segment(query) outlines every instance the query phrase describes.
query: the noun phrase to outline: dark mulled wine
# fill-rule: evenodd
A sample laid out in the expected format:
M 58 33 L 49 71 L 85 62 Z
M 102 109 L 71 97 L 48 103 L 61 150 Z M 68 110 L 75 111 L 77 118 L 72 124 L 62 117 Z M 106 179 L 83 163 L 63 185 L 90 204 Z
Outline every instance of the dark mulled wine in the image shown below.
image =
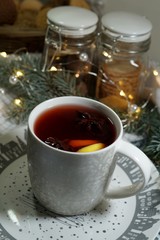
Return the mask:
M 114 125 L 112 121 L 106 116 L 102 113 L 97 110 L 88 107 L 76 105 L 63 105 L 65 106 L 60 106 L 52 108 L 43 112 L 37 119 L 34 126 L 34 131 L 38 138 L 47 144 L 55 148 L 63 150 L 75 152 L 80 150 L 81 148 L 95 144 L 104 144 L 101 146 L 105 147 L 113 143 L 116 137 L 116 130 Z

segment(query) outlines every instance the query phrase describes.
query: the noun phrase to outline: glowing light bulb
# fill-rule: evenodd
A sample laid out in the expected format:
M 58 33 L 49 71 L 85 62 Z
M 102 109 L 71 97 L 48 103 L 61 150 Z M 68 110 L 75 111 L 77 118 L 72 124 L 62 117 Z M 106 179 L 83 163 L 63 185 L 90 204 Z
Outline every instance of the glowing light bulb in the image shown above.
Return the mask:
M 81 75 L 78 73 L 76 73 L 75 76 L 77 78 Z
M 128 97 L 131 101 L 132 100 L 135 98 L 130 94 L 129 93 Z
M 22 105 L 22 100 L 17 98 L 14 100 L 14 104 L 19 107 L 23 106 Z
M 154 76 L 158 76 L 158 71 L 157 70 L 153 70 L 153 72 Z
M 119 81 L 119 86 L 123 86 L 124 85 L 123 81 Z
M 16 77 L 20 77 L 24 76 L 24 73 L 22 71 L 18 70 L 18 72 L 17 70 L 15 75 Z
M 57 68 L 54 66 L 53 65 L 50 69 L 50 71 L 57 71 Z
M 0 52 L 0 56 L 6 58 L 8 56 L 6 52 Z
M 108 58 L 111 58 L 111 54 L 110 56 L 106 51 L 103 51 L 103 55 Z
M 126 97 L 126 95 L 122 89 L 120 92 L 120 96 L 125 97 Z

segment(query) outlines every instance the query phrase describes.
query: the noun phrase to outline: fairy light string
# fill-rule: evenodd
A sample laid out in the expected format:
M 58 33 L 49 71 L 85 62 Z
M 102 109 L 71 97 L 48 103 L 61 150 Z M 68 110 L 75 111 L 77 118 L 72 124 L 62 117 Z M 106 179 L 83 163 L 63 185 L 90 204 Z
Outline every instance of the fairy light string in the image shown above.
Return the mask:
M 17 123 L 26 123 L 30 111 L 39 103 L 50 98 L 68 95 L 84 95 L 80 92 L 75 94 L 74 87 L 75 89 L 76 76 L 71 78 L 69 73 L 65 71 L 58 72 L 52 76 L 49 72 L 41 71 L 40 64 L 40 54 L 31 54 L 27 53 L 9 56 L 4 52 L 0 52 L 0 98 L 2 102 L 5 95 L 8 95 L 10 99 L 9 103 L 5 103 L 6 107 L 5 107 L 8 117 L 15 121 Z M 140 105 L 132 104 L 128 103 L 128 109 L 124 112 L 117 112 L 122 120 L 124 128 L 127 133 L 133 133 L 142 137 L 133 143 L 143 150 L 154 162 L 158 167 L 160 164 L 160 114 L 156 105 L 149 99 Z M 159 76 L 159 71 L 153 68 L 153 76 Z M 125 98 L 125 94 L 118 85 L 120 95 Z M 53 71 L 56 72 L 55 68 Z

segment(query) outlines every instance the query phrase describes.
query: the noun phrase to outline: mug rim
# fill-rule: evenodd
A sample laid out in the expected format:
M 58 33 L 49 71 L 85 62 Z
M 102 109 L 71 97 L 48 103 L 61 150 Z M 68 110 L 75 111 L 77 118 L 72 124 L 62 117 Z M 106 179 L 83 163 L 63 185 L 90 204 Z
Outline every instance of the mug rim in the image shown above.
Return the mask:
M 117 142 L 121 140 L 123 133 L 123 128 L 122 123 L 119 117 L 115 111 L 106 105 L 96 100 L 85 97 L 75 96 L 59 96 L 61 97 L 56 97 L 43 101 L 33 108 L 29 115 L 28 120 L 28 128 L 32 135 L 39 143 L 53 151 L 59 152 L 71 155 L 85 155 L 96 154 L 100 152 L 104 152 L 112 147 L 117 144 Z M 103 108 L 103 113 L 107 112 L 105 110 L 107 109 L 108 113 L 109 111 L 111 116 L 108 117 L 113 121 L 113 123 L 116 129 L 117 134 L 116 138 L 113 143 L 112 143 L 108 146 L 99 150 L 91 152 L 74 152 L 58 149 L 48 145 L 45 143 L 38 137 L 37 136 L 34 131 L 34 124 L 37 118 L 44 112 L 48 109 L 50 109 L 54 107 L 62 106 L 70 104 L 76 105 L 84 105 L 85 101 L 88 102 L 92 103 L 91 108 L 93 105 L 93 109 L 96 105 L 100 107 L 101 107 L 101 111 Z M 58 101 L 59 103 L 55 105 L 51 106 L 52 104 L 50 103 Z M 70 103 L 69 102 L 65 103 L 65 99 L 66 100 L 70 100 Z M 115 122 L 119 124 L 119 126 L 116 125 Z M 40 110 L 40 109 L 43 105 L 43 109 Z M 80 101 L 82 100 L 83 102 L 78 102 L 78 100 Z M 77 102 L 73 101 L 77 99 Z M 89 105 L 85 105 L 86 106 L 90 107 Z M 36 110 L 37 112 L 39 114 L 36 114 Z M 61 101 L 64 100 L 64 102 Z M 108 116 L 107 113 L 106 116 Z

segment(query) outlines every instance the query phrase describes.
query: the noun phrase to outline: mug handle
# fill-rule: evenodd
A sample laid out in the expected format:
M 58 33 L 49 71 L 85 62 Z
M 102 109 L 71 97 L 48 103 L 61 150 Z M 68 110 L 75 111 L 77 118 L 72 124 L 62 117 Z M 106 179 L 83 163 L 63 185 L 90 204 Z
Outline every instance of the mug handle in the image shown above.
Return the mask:
M 148 182 L 150 178 L 151 174 L 151 162 L 149 159 L 142 151 L 132 144 L 123 140 L 121 140 L 118 147 L 117 152 L 119 152 L 127 156 L 132 159 L 140 168 L 144 176 L 144 180 L 127 186 L 121 187 L 114 187 L 106 192 L 106 197 L 115 199 L 118 198 L 122 198 L 129 197 L 135 195 L 141 191 L 143 189 L 144 189 Z

